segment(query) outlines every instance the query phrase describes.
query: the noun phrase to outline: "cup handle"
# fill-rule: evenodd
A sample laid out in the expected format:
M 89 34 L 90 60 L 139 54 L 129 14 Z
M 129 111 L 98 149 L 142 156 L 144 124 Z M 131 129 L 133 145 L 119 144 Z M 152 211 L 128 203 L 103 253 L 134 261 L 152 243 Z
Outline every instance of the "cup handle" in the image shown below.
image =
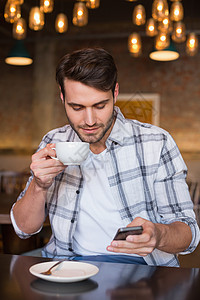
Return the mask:
M 55 160 L 60 160 L 56 157 L 50 156 L 51 158 Z M 56 148 L 52 148 L 50 149 L 56 150 Z
M 51 156 L 50 157 L 55 160 L 60 160 L 58 158 Z

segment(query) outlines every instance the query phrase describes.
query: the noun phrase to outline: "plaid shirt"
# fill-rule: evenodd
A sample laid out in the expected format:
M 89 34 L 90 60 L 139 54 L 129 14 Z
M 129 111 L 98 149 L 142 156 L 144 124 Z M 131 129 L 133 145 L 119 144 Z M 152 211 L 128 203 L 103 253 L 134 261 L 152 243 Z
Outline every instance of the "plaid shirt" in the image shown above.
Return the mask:
M 134 120 L 126 120 L 119 109 L 115 107 L 117 117 L 111 133 L 106 142 L 107 152 L 106 164 L 105 169 L 110 186 L 110 190 L 116 201 L 121 219 L 125 226 L 132 221 L 135 217 L 139 216 L 156 223 L 168 224 L 176 221 L 180 221 L 189 225 L 191 229 L 193 238 L 189 247 L 183 253 L 190 253 L 195 249 L 199 241 L 199 228 L 196 221 L 192 203 L 185 180 L 187 169 L 176 144 L 170 135 L 164 130 L 158 127 L 148 124 L 144 124 Z M 43 250 L 43 256 L 50 257 L 66 256 L 71 257 L 77 254 L 73 251 L 73 237 L 78 219 L 79 207 L 84 182 L 80 166 L 68 166 L 65 170 L 57 176 L 48 191 L 46 203 L 46 211 L 49 216 L 52 229 L 52 235 L 48 243 Z M 62 141 L 81 141 L 69 125 L 50 131 L 43 139 L 38 149 L 39 151 L 49 143 L 54 143 Z M 156 249 L 144 258 L 148 265 L 178 266 L 178 261 L 177 256 Z M 15 230 L 22 239 L 31 236 L 20 231 L 15 222 L 12 211 L 11 212 L 11 217 Z M 24 195 L 33 177 L 31 176 L 24 191 L 20 194 L 19 199 Z

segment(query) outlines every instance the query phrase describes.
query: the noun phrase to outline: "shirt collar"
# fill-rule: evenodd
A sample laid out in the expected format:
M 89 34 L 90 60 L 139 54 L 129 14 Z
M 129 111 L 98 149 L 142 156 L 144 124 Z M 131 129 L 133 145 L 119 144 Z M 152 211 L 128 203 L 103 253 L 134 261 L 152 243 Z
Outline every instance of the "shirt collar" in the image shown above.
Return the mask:
M 106 142 L 106 148 L 107 146 L 108 150 L 113 142 L 122 146 L 124 143 L 124 138 L 126 137 L 130 137 L 131 131 L 131 127 L 129 123 L 128 123 L 123 115 L 120 110 L 119 107 L 115 106 L 114 109 L 114 113 L 116 118 L 115 123 L 109 136 Z

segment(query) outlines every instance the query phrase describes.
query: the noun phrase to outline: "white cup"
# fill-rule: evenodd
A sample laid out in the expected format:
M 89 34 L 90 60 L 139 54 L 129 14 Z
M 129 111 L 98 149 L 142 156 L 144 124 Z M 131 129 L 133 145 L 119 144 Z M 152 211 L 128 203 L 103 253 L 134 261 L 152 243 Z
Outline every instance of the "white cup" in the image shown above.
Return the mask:
M 57 158 L 53 157 L 52 158 L 60 161 L 65 165 L 80 165 L 87 157 L 89 153 L 89 143 L 83 142 L 57 142 L 55 148 L 56 154 Z

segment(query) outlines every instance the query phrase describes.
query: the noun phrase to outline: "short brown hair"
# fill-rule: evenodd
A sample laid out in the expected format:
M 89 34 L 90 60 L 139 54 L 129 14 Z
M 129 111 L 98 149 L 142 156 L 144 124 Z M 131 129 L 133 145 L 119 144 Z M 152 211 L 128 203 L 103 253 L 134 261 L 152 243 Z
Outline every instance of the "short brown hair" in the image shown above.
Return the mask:
M 64 98 L 65 97 L 64 84 L 64 79 L 67 78 L 76 81 L 78 81 L 86 85 L 103 91 L 107 91 L 112 90 L 114 96 L 114 92 L 117 80 L 117 69 L 113 58 L 108 52 L 101 48 L 86 48 L 84 49 L 78 50 L 64 56 L 60 61 L 56 69 L 56 80 L 60 87 Z

